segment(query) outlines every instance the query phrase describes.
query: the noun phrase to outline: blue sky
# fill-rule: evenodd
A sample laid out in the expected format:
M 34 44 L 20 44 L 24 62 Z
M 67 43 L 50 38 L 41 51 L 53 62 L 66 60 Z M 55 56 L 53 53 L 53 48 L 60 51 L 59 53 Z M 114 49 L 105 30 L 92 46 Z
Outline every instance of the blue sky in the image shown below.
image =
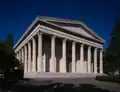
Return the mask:
M 14 43 L 16 43 L 21 36 L 34 19 L 37 16 L 46 16 L 64 18 L 73 19 L 82 21 L 86 24 L 99 35 L 104 39 L 106 40 L 105 48 L 106 46 L 107 48 L 110 38 L 111 32 L 114 26 L 115 20 L 119 17 L 120 13 L 120 1 L 118 0 L 0 0 L 0 39 L 4 41 L 8 33 L 12 33 L 14 37 Z

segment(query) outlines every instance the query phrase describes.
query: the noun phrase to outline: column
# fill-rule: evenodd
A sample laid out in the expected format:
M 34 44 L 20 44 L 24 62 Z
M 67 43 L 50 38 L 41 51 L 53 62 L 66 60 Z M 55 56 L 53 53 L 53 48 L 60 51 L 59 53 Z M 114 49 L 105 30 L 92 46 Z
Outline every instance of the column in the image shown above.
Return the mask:
M 60 72 L 64 72 L 65 74 L 66 70 L 66 39 L 63 39 L 62 42 L 62 59 L 60 61 Z
M 97 71 L 97 48 L 95 48 L 94 51 L 94 72 L 96 75 Z
M 32 39 L 32 48 L 33 46 L 32 51 L 32 72 L 36 72 L 36 41 L 34 37 Z
M 22 62 L 22 52 L 20 48 L 20 62 Z
M 53 36 L 52 35 L 51 42 L 51 53 L 50 66 L 50 72 L 56 72 L 56 63 L 55 50 L 55 38 L 57 37 Z
M 76 72 L 76 68 L 75 70 L 76 66 L 75 68 L 76 62 L 75 63 L 76 60 L 76 54 L 75 47 L 76 45 L 75 44 L 77 43 L 73 42 L 72 43 L 72 72 Z
M 84 66 L 83 62 L 84 64 L 84 44 L 81 44 L 80 49 L 80 72 L 83 73 L 84 73 L 84 69 L 83 64 Z
M 17 50 L 16 57 L 18 60 L 18 52 Z
M 38 55 L 37 64 L 38 72 L 43 72 L 43 67 L 42 54 L 42 33 L 40 32 L 38 32 Z
M 18 50 L 18 60 L 20 60 L 20 54 Z
M 88 73 L 91 73 L 91 46 L 89 46 L 88 49 Z
M 31 72 L 31 44 L 32 43 L 28 42 L 28 72 Z
M 27 72 L 27 45 L 24 46 L 25 52 L 25 56 L 24 59 L 25 57 L 24 62 L 24 71 Z
M 22 62 L 24 65 L 24 48 L 22 48 Z
M 101 48 L 100 53 L 100 73 L 103 73 L 103 50 Z

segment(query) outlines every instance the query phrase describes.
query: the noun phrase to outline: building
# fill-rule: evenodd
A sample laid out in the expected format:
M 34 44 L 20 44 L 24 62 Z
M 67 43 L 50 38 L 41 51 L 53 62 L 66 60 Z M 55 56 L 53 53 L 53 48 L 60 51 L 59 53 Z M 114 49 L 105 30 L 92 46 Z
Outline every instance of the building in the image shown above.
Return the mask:
M 79 21 L 64 19 L 55 18 L 47 17 L 37 17 L 33 22 L 28 28 L 19 40 L 15 45 L 14 47 L 16 55 L 16 56 L 24 65 L 24 72 L 70 72 L 89 73 L 103 73 L 103 46 L 105 42 L 104 40 L 89 28 L 83 23 Z

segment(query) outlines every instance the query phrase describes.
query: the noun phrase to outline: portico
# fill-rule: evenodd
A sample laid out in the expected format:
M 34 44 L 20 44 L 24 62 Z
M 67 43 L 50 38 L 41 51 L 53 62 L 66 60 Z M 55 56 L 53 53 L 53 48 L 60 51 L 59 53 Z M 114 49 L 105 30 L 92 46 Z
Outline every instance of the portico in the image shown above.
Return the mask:
M 70 20 L 60 19 L 45 17 L 37 17 L 27 30 L 25 32 L 18 42 L 16 44 L 14 47 L 16 55 L 16 56 L 24 65 L 24 72 L 64 72 L 64 73 L 69 72 L 76 73 L 74 72 L 81 73 L 95 73 L 95 74 L 99 73 L 103 73 L 103 44 L 106 42 L 84 24 L 79 21 Z

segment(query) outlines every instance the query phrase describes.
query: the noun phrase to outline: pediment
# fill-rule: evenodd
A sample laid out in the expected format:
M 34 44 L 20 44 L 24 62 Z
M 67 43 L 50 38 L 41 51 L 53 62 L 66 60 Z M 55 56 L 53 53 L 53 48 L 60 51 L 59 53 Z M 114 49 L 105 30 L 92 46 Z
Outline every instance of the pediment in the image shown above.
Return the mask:
M 14 49 L 24 40 L 26 36 L 30 34 L 30 33 L 36 26 L 40 24 L 41 25 L 43 25 L 54 29 L 58 29 L 63 32 L 65 32 L 69 34 L 74 35 L 78 37 L 82 37 L 86 39 L 87 37 L 88 39 L 89 40 L 94 39 L 91 41 L 93 41 L 103 44 L 105 43 L 105 40 L 103 39 L 89 28 L 83 23 L 79 21 L 74 20 L 62 19 L 58 18 L 44 17 L 38 17 L 40 16 L 36 17 L 34 21 L 32 23 L 27 29 L 17 43 L 15 44 Z
M 87 37 L 94 39 L 97 39 L 94 37 L 83 29 L 79 27 L 74 27 L 66 26 L 62 26 L 62 28 L 64 28 L 70 31 L 81 35 Z
M 38 17 L 39 20 L 46 21 L 48 23 L 52 24 L 52 25 L 60 27 L 69 31 L 77 34 L 80 35 L 84 36 L 86 39 L 86 37 L 91 39 L 96 40 L 102 43 L 105 43 L 105 40 L 103 39 L 92 30 L 86 25 L 82 22 L 80 21 L 65 19 L 58 18 L 48 17 Z
M 76 24 L 63 23 L 59 22 L 47 21 L 47 22 L 51 24 L 56 25 L 64 29 L 66 29 L 66 30 L 79 35 L 86 38 L 96 40 L 100 42 L 104 43 L 104 40 L 100 37 L 98 35 L 96 36 L 94 32 L 89 31 L 83 27 L 79 24 L 76 25 Z

